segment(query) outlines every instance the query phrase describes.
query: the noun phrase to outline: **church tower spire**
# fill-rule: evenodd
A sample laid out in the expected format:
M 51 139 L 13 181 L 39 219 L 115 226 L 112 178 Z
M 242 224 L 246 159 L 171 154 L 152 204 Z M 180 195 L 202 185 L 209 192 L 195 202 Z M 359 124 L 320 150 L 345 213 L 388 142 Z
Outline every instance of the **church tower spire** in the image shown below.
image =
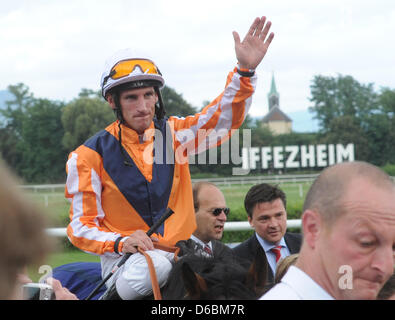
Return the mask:
M 268 97 L 269 113 L 276 105 L 279 109 L 279 93 L 277 92 L 274 75 L 274 71 L 272 74 L 272 79 L 270 92 L 268 93 Z

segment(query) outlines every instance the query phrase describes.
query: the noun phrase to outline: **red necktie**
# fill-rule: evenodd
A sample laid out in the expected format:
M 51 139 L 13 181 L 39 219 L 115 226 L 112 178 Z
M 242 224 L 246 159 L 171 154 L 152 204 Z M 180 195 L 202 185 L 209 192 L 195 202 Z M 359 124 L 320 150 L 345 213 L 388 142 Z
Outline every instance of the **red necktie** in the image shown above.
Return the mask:
M 274 253 L 276 257 L 276 263 L 278 262 L 281 257 L 281 253 L 280 251 L 282 247 L 281 246 L 277 246 L 270 249 L 270 251 Z
M 212 251 L 208 245 L 206 244 L 204 248 L 204 251 L 210 255 L 212 255 Z

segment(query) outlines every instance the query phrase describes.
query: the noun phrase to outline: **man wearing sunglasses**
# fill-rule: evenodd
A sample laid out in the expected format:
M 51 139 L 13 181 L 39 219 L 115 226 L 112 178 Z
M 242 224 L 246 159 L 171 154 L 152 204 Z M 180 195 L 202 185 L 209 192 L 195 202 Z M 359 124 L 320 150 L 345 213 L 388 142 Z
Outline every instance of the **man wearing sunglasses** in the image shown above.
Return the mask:
M 213 183 L 202 181 L 193 184 L 193 197 L 196 221 L 196 228 L 189 240 L 181 240 L 175 245 L 180 248 L 179 256 L 187 254 L 193 254 L 208 257 L 213 257 L 227 255 L 233 256 L 232 250 L 220 241 L 223 235 L 224 227 L 225 223 L 230 212 L 230 208 L 226 207 L 226 202 L 222 191 Z
M 223 235 L 224 227 L 228 215 L 231 210 L 226 206 L 226 202 L 223 194 L 217 186 L 208 182 L 199 182 L 193 185 L 193 194 L 196 222 L 197 226 L 196 229 L 191 236 L 191 240 L 200 245 L 205 255 L 210 256 L 214 256 L 221 250 L 231 250 L 220 241 Z
M 196 228 L 192 195 L 192 187 L 187 157 L 218 145 L 230 137 L 232 130 L 240 127 L 249 110 L 257 79 L 255 71 L 265 55 L 274 35 L 268 32 L 272 23 L 264 17 L 255 19 L 242 42 L 237 32 L 233 32 L 236 56 L 238 64 L 228 76 L 224 91 L 211 103 L 200 112 L 187 118 L 166 117 L 160 91 L 164 84 L 164 78 L 155 63 L 146 57 L 137 56 L 128 50 L 120 51 L 108 60 L 101 79 L 102 94 L 117 116 L 117 120 L 91 138 L 70 154 L 67 166 L 66 196 L 71 202 L 70 216 L 71 220 L 67 230 L 70 241 L 80 249 L 101 256 L 102 274 L 106 276 L 126 253 L 134 253 L 106 284 L 115 297 L 126 299 L 136 299 L 150 294 L 150 282 L 146 262 L 137 251 L 137 247 L 149 252 L 154 264 L 160 286 L 164 285 L 167 275 L 171 268 L 170 256 L 153 247 L 158 240 L 162 245 L 173 246 L 179 240 L 188 239 Z M 168 207 L 175 213 L 160 226 L 151 239 L 145 233 L 165 212 Z M 210 135 L 211 129 L 223 134 L 213 140 Z M 216 231 L 222 231 L 218 224 Z

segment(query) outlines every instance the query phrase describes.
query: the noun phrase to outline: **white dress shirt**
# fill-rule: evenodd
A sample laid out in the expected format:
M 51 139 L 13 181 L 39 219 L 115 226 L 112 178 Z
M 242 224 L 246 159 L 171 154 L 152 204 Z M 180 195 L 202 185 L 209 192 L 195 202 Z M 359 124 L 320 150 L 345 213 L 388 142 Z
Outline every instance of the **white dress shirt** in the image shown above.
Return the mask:
M 280 283 L 276 285 L 260 298 L 260 300 L 332 300 L 335 299 L 331 296 L 320 286 L 311 278 L 304 272 L 300 269 L 294 266 L 290 266 L 287 272 L 283 277 Z
M 280 251 L 281 253 L 281 258 L 284 258 L 290 255 L 290 252 L 285 242 L 284 238 L 283 236 L 278 244 L 274 244 L 269 242 L 262 238 L 256 233 L 255 234 L 257 239 L 260 244 L 264 250 L 266 254 L 267 260 L 271 269 L 273 273 L 273 275 L 275 275 L 277 263 L 276 262 L 276 258 L 275 253 L 274 253 L 270 250 L 278 245 L 282 246 Z

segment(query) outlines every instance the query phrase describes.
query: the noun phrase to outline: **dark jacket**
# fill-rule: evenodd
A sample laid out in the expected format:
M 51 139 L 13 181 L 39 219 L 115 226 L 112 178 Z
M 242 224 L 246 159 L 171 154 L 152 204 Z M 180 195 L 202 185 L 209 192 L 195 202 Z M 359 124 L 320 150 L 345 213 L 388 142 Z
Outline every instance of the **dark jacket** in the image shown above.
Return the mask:
M 251 262 L 254 258 L 256 254 L 257 250 L 263 250 L 254 232 L 250 238 L 241 243 L 233 249 L 233 253 L 240 258 L 247 260 Z M 300 249 L 302 242 L 302 235 L 298 233 L 285 233 L 284 238 L 286 244 L 291 254 L 298 253 Z M 272 286 L 274 282 L 274 276 L 272 271 L 269 266 L 267 274 L 267 286 Z
M 202 246 L 191 239 L 187 239 L 189 240 L 182 240 L 177 242 L 176 246 L 180 248 L 179 256 L 182 256 L 186 254 L 198 254 L 203 250 Z M 233 256 L 234 254 L 231 248 L 226 245 L 220 241 L 216 240 L 211 240 L 212 246 L 213 257 L 229 256 Z

